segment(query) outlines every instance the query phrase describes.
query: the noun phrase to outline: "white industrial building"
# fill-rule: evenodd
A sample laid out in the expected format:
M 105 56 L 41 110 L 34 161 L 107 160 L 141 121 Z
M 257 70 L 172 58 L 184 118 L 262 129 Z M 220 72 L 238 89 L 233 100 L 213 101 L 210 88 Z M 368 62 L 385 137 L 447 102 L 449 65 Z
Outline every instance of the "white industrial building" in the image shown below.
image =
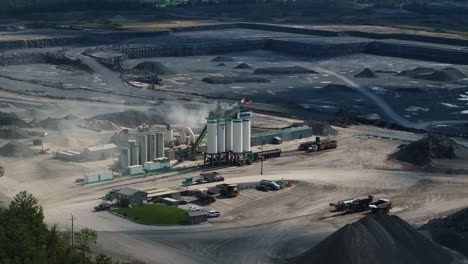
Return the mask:
M 84 183 L 87 184 L 96 183 L 100 182 L 109 181 L 113 180 L 113 172 L 111 171 L 104 171 L 102 172 L 92 173 L 84 175 Z
M 112 157 L 116 153 L 118 149 L 116 145 L 114 144 L 105 144 L 103 145 L 93 146 L 85 148 L 85 149 L 83 153 L 84 158 L 89 161 L 94 161 L 108 159 Z

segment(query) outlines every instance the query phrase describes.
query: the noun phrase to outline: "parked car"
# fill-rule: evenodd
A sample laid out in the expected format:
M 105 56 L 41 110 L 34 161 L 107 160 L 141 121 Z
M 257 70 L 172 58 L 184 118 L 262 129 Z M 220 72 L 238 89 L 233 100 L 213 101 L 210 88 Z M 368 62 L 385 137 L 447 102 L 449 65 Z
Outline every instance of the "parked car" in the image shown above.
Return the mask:
M 194 212 L 199 211 L 200 211 L 200 208 L 192 206 L 191 205 L 188 209 L 188 211 Z
M 111 209 L 112 205 L 108 203 L 100 203 L 100 204 L 95 207 L 94 206 L 95 211 L 103 211 Z
M 256 190 L 263 191 L 263 192 L 267 192 L 270 190 L 264 185 L 258 185 L 257 187 L 256 185 Z
M 220 215 L 220 213 L 221 212 L 217 211 L 211 210 L 213 211 L 208 211 L 208 217 L 212 218 L 217 217 L 221 216 Z

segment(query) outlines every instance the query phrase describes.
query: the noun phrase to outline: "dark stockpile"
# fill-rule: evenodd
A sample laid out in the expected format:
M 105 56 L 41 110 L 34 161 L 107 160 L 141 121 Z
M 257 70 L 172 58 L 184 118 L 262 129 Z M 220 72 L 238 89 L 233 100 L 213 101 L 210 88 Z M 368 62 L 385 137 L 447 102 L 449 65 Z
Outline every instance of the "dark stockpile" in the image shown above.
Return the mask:
M 133 70 L 126 70 L 121 73 L 121 78 L 126 81 L 129 82 L 139 82 L 153 84 L 161 84 L 162 80 L 159 78 L 157 74 L 140 70 L 136 69 L 131 69 Z
M 459 80 L 467 77 L 467 75 L 457 69 L 449 67 L 450 68 L 446 68 L 439 70 L 430 68 L 422 67 L 418 67 L 412 70 L 403 71 L 397 74 L 397 76 L 404 76 L 417 79 L 421 79 L 435 81 L 439 81 L 450 82 Z
M 312 120 L 308 120 L 304 122 L 304 125 L 306 125 L 312 128 L 312 131 L 314 131 L 314 134 L 322 136 L 338 135 L 338 131 L 333 128 L 328 124 L 323 122 Z
M 223 84 L 244 83 L 266 83 L 270 82 L 270 80 L 263 78 L 259 77 L 247 76 L 232 77 L 228 76 L 212 76 L 202 79 L 202 82 L 203 81 L 210 84 Z
M 318 93 L 332 93 L 345 92 L 356 93 L 358 92 L 351 87 L 345 85 L 339 84 L 328 84 L 322 88 L 317 90 Z
M 468 257 L 468 207 L 444 218 L 438 219 L 434 219 L 430 221 L 426 224 L 421 227 L 422 230 L 427 230 L 431 235 L 433 240 L 446 247 L 459 252 Z
M 141 63 L 140 63 L 133 68 L 133 69 L 140 70 L 146 72 L 153 73 L 159 75 L 166 75 L 173 74 L 173 72 L 162 64 L 163 63 L 151 61 L 146 61 Z
M 312 74 L 316 73 L 315 71 L 299 66 L 293 66 L 289 67 L 278 67 L 260 68 L 255 70 L 253 74 L 269 74 L 273 75 L 278 74 Z
M 97 115 L 91 118 L 92 119 L 102 120 L 106 120 L 111 122 L 117 125 L 125 127 L 136 127 L 145 124 L 151 125 L 156 124 L 166 124 L 167 120 L 163 116 L 158 113 L 154 112 L 144 112 L 133 110 L 128 110 L 122 112 L 110 113 Z
M 39 122 L 39 126 L 45 129 L 56 130 L 65 130 L 74 128 L 74 120 L 68 120 L 64 119 L 52 118 L 49 117 L 49 118 L 43 120 Z
M 16 114 L 12 113 L 4 113 L 0 112 L 0 126 L 16 126 L 22 128 L 27 128 L 31 126 L 26 122 L 19 118 Z
M 66 115 L 63 119 L 68 120 L 76 120 L 80 118 L 78 117 L 77 116 L 72 114 L 71 114 Z
M 379 76 L 374 72 L 370 69 L 369 68 L 365 68 L 364 70 L 354 76 L 354 77 L 359 78 L 378 78 Z
M 27 146 L 21 143 L 15 142 L 10 142 L 0 148 L 0 155 L 3 156 L 10 157 L 25 158 L 32 157 L 34 154 L 33 150 Z
M 250 65 L 246 63 L 242 63 L 238 65 L 234 68 L 237 69 L 252 69 L 254 68 Z
M 215 62 L 231 62 L 235 60 L 231 57 L 223 56 L 218 56 L 214 58 L 210 61 Z
M 29 133 L 26 131 L 18 127 L 14 126 L 8 126 L 10 127 L 0 128 L 0 138 L 7 139 L 22 139 L 30 137 Z
M 221 64 L 217 64 L 216 66 L 228 66 L 224 63 L 219 63 Z
M 398 217 L 380 213 L 366 216 L 360 220 L 351 224 L 348 224 L 331 235 L 311 249 L 307 251 L 303 254 L 291 260 L 290 263 L 299 264 L 307 264 L 311 263 L 324 264 L 416 264 L 433 264 L 452 263 L 453 258 L 449 252 L 425 237 L 409 224 Z
M 452 140 L 446 136 L 442 135 L 429 135 L 421 139 L 413 142 L 407 145 L 400 145 L 399 150 L 390 156 L 391 159 L 395 159 L 401 161 L 421 166 L 423 166 L 431 164 L 433 159 L 451 159 L 456 158 L 455 149 L 463 147 Z
M 118 130 L 121 128 L 110 121 L 106 120 L 103 120 L 89 119 L 82 122 L 81 126 L 85 128 L 97 131 L 111 131 Z

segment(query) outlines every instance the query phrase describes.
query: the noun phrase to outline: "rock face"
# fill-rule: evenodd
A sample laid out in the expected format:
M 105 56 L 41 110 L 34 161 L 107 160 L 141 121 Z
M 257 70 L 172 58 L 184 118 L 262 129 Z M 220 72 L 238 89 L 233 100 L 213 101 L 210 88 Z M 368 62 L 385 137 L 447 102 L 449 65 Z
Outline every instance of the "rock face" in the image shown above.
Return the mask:
M 417 68 L 410 70 L 400 72 L 395 76 L 405 76 L 411 78 L 417 79 L 421 79 L 435 81 L 448 82 L 457 81 L 468 77 L 465 73 L 462 72 L 455 68 L 450 67 L 439 70 L 430 68 L 422 67 L 417 67 Z
M 260 68 L 255 70 L 253 74 L 269 74 L 273 75 L 280 74 L 312 74 L 316 73 L 315 71 L 299 66 L 293 66 L 289 67 L 278 67 Z
M 456 148 L 461 148 L 463 147 L 447 137 L 442 135 L 430 135 L 411 143 L 407 145 L 403 145 L 399 146 L 399 150 L 390 156 L 391 159 L 395 159 L 401 161 L 421 166 L 423 166 L 431 164 L 433 159 L 451 159 L 456 158 L 455 151 Z
M 167 75 L 172 74 L 174 73 L 162 64 L 163 63 L 152 61 L 146 61 L 141 63 L 140 63 L 133 68 L 134 69 L 150 73 L 153 73 L 159 75 Z
M 33 150 L 27 146 L 23 144 L 16 142 L 10 142 L 0 148 L 0 155 L 3 156 L 10 157 L 25 158 L 32 157 L 34 154 Z
M 354 77 L 359 78 L 378 78 L 379 76 L 374 72 L 370 69 L 369 68 L 365 68 L 364 70 L 354 76 Z
M 420 228 L 427 231 L 431 234 L 433 240 L 442 245 L 453 250 L 457 251 L 467 257 L 468 257 L 468 208 L 466 208 L 444 218 L 431 220 Z
M 308 251 L 301 255 L 291 260 L 290 263 L 297 264 L 308 264 L 312 263 L 323 264 L 397 264 L 401 263 L 412 264 L 431 264 L 452 263 L 453 258 L 449 252 L 425 237 L 409 224 L 398 217 L 380 213 L 369 215 L 356 222 L 347 225 L 337 231 Z
M 210 84 L 223 84 L 244 83 L 266 83 L 270 82 L 270 80 L 263 78 L 259 77 L 247 76 L 240 76 L 236 77 L 226 76 L 210 76 L 212 77 L 207 77 L 201 80 L 203 81 Z

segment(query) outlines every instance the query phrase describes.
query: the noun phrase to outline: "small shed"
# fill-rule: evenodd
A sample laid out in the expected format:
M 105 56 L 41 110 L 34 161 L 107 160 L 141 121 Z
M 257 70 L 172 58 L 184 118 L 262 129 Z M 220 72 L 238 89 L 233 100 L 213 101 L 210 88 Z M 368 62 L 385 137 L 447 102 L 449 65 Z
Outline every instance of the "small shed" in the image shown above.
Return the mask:
M 169 206 L 173 206 L 177 207 L 179 203 L 179 201 L 178 200 L 167 197 L 165 198 L 160 199 L 160 202 Z
M 200 224 L 200 223 L 208 221 L 207 220 L 208 216 L 208 212 L 206 211 L 196 211 L 194 212 L 188 212 L 188 223 L 192 225 Z
M 126 187 L 122 189 L 120 189 L 117 193 L 119 202 L 123 200 L 128 200 L 129 204 L 133 206 L 139 205 L 143 204 L 144 201 L 147 201 L 147 193 L 145 192 L 130 188 Z

